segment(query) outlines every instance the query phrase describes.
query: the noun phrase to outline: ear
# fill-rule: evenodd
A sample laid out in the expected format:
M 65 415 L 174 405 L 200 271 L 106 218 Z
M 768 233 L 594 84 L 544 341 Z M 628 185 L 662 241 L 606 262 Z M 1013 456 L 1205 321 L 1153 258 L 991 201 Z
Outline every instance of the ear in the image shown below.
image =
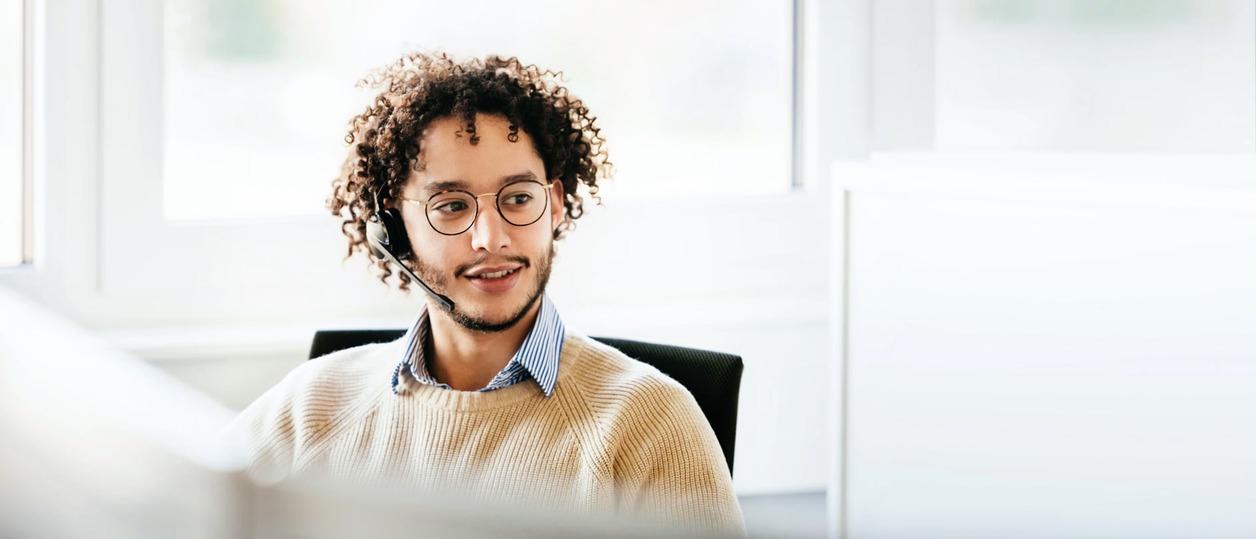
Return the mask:
M 564 201 L 564 192 L 563 185 L 560 179 L 553 178 L 550 196 L 551 212 L 551 230 L 555 230 L 563 220 L 565 210 Z

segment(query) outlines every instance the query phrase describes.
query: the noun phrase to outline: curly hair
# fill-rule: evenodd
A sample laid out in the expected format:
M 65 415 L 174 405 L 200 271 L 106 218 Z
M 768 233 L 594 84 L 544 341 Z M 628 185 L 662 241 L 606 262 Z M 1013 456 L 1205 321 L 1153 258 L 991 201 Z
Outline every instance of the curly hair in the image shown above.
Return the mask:
M 392 271 L 387 262 L 370 257 L 365 235 L 367 221 L 377 210 L 377 200 L 397 198 L 412 170 L 422 170 L 423 164 L 419 162 L 420 140 L 425 128 L 436 119 L 459 118 L 472 146 L 480 141 L 474 124 L 477 112 L 504 116 L 509 122 L 508 141 L 517 143 L 519 128 L 529 134 L 543 163 L 547 177 L 560 179 L 564 194 L 564 216 L 553 237 L 560 240 L 583 214 L 582 184 L 596 203 L 600 203 L 598 181 L 608 179 L 612 172 L 603 136 L 588 108 L 559 83 L 564 73 L 521 63 L 517 58 L 496 56 L 459 62 L 444 53 L 414 52 L 370 74 L 357 84 L 381 90 L 365 111 L 351 119 L 345 140 L 350 149 L 339 176 L 332 182 L 333 192 L 326 205 L 332 214 L 343 219 L 341 230 L 348 239 L 346 260 L 359 250 L 365 251 L 380 280 L 386 284 Z M 401 271 L 399 289 L 408 292 L 410 277 Z

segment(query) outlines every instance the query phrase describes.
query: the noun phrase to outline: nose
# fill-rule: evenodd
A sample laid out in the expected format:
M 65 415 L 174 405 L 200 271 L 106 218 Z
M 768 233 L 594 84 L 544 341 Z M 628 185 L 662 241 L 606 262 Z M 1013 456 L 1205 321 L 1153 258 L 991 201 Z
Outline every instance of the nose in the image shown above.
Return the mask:
M 493 253 L 499 252 L 511 246 L 508 231 L 509 226 L 489 200 L 481 199 L 480 208 L 470 230 L 472 245 L 473 250 L 483 250 Z

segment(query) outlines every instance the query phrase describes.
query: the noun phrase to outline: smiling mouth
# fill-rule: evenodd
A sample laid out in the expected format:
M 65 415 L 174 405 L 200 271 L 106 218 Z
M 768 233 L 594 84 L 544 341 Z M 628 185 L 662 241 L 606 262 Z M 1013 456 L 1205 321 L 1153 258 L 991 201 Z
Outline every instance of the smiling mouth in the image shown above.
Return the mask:
M 491 260 L 490 257 L 485 256 L 454 269 L 454 276 L 473 280 L 490 281 L 511 277 L 521 269 L 531 267 L 530 261 L 526 258 L 521 256 L 511 256 L 501 257 L 497 260 Z
M 500 279 L 508 276 L 518 271 L 522 267 L 508 270 L 504 270 L 476 275 L 469 277 L 475 279 L 484 279 L 488 280 L 495 279 Z

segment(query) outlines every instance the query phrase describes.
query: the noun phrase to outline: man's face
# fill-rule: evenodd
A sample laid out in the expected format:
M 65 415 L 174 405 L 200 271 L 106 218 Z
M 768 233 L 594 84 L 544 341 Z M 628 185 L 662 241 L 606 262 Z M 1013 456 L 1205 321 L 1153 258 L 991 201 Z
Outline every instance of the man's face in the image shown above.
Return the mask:
M 436 209 L 408 203 L 399 205 L 416 258 L 411 264 L 424 282 L 456 303 L 451 317 L 466 328 L 481 331 L 502 331 L 512 326 L 527 314 L 545 289 L 554 255 L 552 234 L 563 216 L 561 183 L 554 183 L 540 218 L 527 226 L 510 225 L 497 210 L 496 196 L 479 196 L 479 214 L 466 232 L 452 236 L 441 234 L 431 226 L 425 213 Z M 550 183 L 531 137 L 520 129 L 516 143 L 508 141 L 509 121 L 498 115 L 478 115 L 475 122 L 478 144 L 470 145 L 470 135 L 462 130 L 462 121 L 446 118 L 433 121 L 423 133 L 419 158 L 424 168 L 413 172 L 402 192 L 407 198 L 426 201 L 439 192 L 458 189 L 477 195 L 497 192 L 504 186 L 529 176 L 542 183 Z

